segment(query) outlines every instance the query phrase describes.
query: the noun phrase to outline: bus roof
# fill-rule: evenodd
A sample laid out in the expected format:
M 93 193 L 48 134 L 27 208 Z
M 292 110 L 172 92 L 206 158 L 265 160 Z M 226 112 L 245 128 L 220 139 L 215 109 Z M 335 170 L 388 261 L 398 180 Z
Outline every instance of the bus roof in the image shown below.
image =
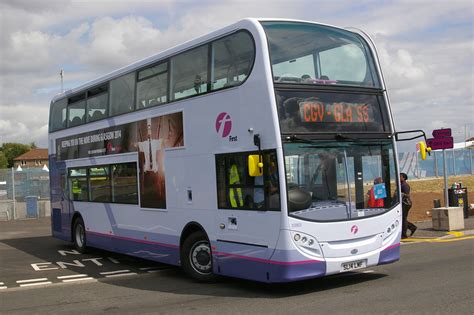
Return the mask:
M 272 21 L 309 23 L 327 26 L 351 32 L 350 30 L 345 29 L 331 25 L 309 21 L 291 19 L 273 18 L 245 18 L 225 27 L 190 40 L 170 48 L 118 69 L 87 82 L 77 87 L 65 91 L 54 96 L 51 102 L 54 102 L 59 99 L 69 96 L 84 90 L 101 84 L 121 76 L 152 64 L 160 60 L 174 56 L 181 52 L 223 36 L 239 29 L 253 27 L 258 28 L 260 23 L 261 22 Z

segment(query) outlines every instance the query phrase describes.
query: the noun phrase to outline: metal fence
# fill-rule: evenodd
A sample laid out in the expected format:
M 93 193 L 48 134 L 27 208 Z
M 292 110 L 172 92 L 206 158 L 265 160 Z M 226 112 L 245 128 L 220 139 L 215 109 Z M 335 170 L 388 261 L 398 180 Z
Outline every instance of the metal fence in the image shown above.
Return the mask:
M 426 160 L 421 160 L 418 152 L 411 152 L 399 153 L 400 171 L 405 173 L 414 178 L 434 177 L 443 176 L 443 152 L 439 150 L 437 151 L 432 151 L 430 156 L 428 156 Z M 452 149 L 446 150 L 446 163 L 448 176 L 465 175 L 469 175 L 474 174 L 473 170 L 473 150 L 468 148 L 463 148 L 461 149 Z
M 31 168 L 19 170 L 13 168 L 9 169 L 0 169 L 0 220 L 22 219 L 31 217 L 42 217 L 50 215 L 50 207 L 49 172 L 40 168 Z

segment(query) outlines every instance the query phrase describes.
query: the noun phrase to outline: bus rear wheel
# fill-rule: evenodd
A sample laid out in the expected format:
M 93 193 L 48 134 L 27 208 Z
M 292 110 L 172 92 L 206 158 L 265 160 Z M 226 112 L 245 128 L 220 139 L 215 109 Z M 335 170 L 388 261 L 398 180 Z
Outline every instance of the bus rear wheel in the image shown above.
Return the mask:
M 80 217 L 79 217 L 74 221 L 73 226 L 73 242 L 76 249 L 81 253 L 85 253 L 86 251 L 86 236 L 84 223 L 82 218 Z
M 184 242 L 181 254 L 181 264 L 184 271 L 194 279 L 200 282 L 210 282 L 216 278 L 212 271 L 212 255 L 210 243 L 206 236 L 202 231 L 192 233 Z

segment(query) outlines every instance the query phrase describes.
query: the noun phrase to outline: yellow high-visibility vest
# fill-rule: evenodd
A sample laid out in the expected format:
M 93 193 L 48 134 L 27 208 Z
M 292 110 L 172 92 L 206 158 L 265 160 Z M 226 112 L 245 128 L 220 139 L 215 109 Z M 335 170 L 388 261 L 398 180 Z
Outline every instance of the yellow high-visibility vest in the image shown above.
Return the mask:
M 82 190 L 79 184 L 79 181 L 77 180 L 73 180 L 72 183 L 72 190 L 73 194 L 80 194 Z
M 229 197 L 232 208 L 243 207 L 243 201 L 242 192 L 241 188 L 234 188 L 230 187 L 229 192 Z M 237 165 L 233 164 L 230 169 L 229 180 L 229 184 L 231 185 L 240 184 L 240 179 L 239 177 Z

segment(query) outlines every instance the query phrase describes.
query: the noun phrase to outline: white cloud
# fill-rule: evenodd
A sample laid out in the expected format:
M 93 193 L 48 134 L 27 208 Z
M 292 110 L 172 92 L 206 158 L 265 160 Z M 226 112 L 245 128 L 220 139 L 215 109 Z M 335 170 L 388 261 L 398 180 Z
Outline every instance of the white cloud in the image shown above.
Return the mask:
M 25 105 L 2 107 L 2 114 L 0 118 L 0 137 L 2 142 L 12 142 L 29 143 L 34 142 L 39 146 L 47 147 L 47 122 L 49 113 L 47 107 L 43 106 L 37 106 L 40 104 L 33 104 L 31 105 Z

